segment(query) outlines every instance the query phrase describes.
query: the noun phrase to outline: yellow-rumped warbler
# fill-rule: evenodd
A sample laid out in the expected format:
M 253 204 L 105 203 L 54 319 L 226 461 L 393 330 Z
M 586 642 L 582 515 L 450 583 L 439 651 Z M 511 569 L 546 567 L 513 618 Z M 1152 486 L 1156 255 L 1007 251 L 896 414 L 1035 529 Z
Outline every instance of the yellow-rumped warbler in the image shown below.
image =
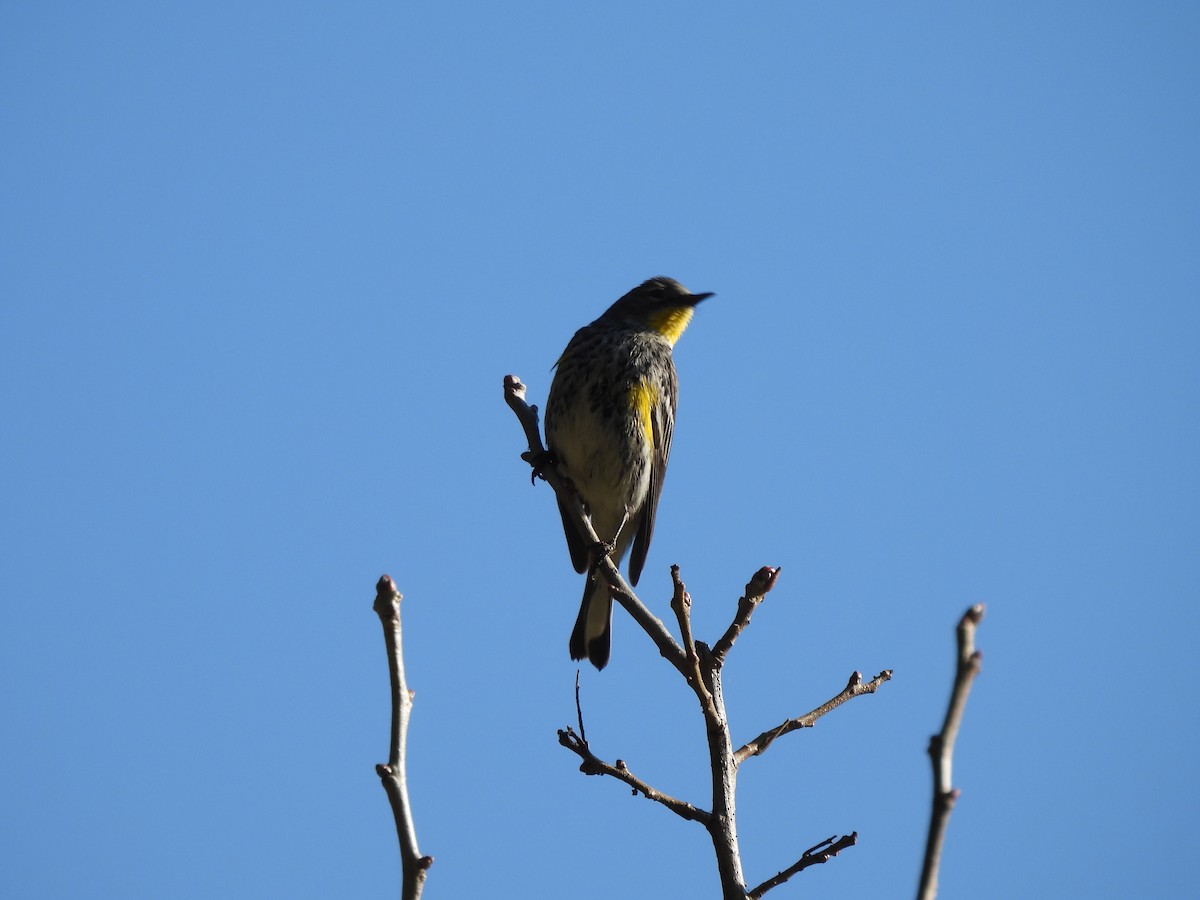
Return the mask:
M 628 573 L 635 586 L 644 565 L 669 455 L 677 405 L 678 381 L 671 348 L 690 322 L 695 305 L 713 294 L 693 294 L 671 278 L 658 277 L 648 280 L 619 299 L 598 319 L 576 332 L 559 359 L 546 406 L 545 425 L 548 448 L 574 486 L 600 539 L 612 545 L 611 557 L 618 566 L 633 543 Z M 588 659 L 600 670 L 608 663 L 610 653 L 612 601 L 606 581 L 595 573 L 595 552 L 577 531 L 560 500 L 559 505 L 572 563 L 577 571 L 588 575 L 580 611 L 569 642 L 571 659 Z

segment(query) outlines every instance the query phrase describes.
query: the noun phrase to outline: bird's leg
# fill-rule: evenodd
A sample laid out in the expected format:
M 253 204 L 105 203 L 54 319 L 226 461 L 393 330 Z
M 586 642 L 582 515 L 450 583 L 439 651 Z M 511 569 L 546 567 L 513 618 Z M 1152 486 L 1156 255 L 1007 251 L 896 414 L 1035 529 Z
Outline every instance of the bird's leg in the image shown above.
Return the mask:
M 622 532 L 628 523 L 630 518 L 630 512 L 628 507 L 626 506 L 623 511 L 623 516 L 620 524 L 617 529 L 613 539 L 613 545 L 615 546 Z
M 621 533 L 628 523 L 630 516 L 628 508 L 625 508 L 622 519 L 611 542 L 601 539 L 592 547 L 593 558 L 597 560 L 609 555 L 615 551 Z

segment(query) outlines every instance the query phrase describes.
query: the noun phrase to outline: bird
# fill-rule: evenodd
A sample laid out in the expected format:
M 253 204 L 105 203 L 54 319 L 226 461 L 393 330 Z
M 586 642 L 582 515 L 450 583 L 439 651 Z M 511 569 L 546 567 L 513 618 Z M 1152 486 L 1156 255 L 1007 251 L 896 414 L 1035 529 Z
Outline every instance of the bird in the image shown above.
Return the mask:
M 607 582 L 595 570 L 605 551 L 619 567 L 632 545 L 628 571 L 630 582 L 636 586 L 646 560 L 671 447 L 678 401 L 678 378 L 671 350 L 690 322 L 696 305 L 714 294 L 692 293 L 674 279 L 660 276 L 648 279 L 614 302 L 600 317 L 576 332 L 557 361 L 545 411 L 547 450 L 576 492 L 602 545 L 589 546 L 572 522 L 566 500 L 557 498 L 570 556 L 576 572 L 588 573 L 582 600 L 568 646 L 572 660 L 588 659 L 597 669 L 605 668 L 611 653 L 612 601 Z

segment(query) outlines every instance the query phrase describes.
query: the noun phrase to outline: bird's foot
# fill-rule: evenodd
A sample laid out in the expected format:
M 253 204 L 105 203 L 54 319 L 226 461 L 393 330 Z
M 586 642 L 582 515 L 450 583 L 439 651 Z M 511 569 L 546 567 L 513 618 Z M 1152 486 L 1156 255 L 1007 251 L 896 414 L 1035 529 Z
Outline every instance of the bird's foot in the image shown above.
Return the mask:
M 521 458 L 528 462 L 532 466 L 531 484 L 535 483 L 538 478 L 545 480 L 544 470 L 551 465 L 557 465 L 558 461 L 556 456 L 551 450 L 545 450 L 538 452 L 526 451 L 521 454 Z
M 590 549 L 594 559 L 599 560 L 611 555 L 616 550 L 616 544 L 602 540 L 598 540 Z

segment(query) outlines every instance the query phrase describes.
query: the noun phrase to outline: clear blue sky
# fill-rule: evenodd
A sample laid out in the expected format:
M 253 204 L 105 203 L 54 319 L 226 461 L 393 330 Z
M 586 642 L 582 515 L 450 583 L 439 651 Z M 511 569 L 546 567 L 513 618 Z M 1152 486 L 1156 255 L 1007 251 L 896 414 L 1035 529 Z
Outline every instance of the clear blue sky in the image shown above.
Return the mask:
M 575 719 L 567 639 L 580 594 L 547 486 L 530 487 L 519 428 L 501 399 L 501 377 L 515 371 L 540 403 L 567 338 L 640 280 L 660 273 L 715 293 L 676 348 L 683 389 L 673 458 L 640 595 L 666 616 L 671 562 L 682 565 L 701 638 L 715 639 L 756 567 L 783 565 L 781 581 L 734 652 L 725 677 L 738 740 L 832 697 L 853 670 L 895 669 L 895 680 L 743 767 L 739 818 L 747 877 L 757 883 L 826 836 L 858 830 L 860 845 L 770 896 L 868 899 L 912 895 L 926 821 L 930 777 L 924 749 L 949 693 L 954 622 L 969 603 L 986 602 L 984 672 L 970 701 L 954 774 L 963 794 L 947 837 L 944 897 L 1183 897 L 1195 888 L 1198 724 L 1191 665 L 1200 618 L 1200 181 L 1200 12 L 1190 3 L 359 3 L 72 4 L 42 0 L 0 10 L 0 387 L 2 391 L 1 894 L 14 897 L 394 897 L 399 870 L 390 815 L 372 767 L 387 754 L 386 665 L 371 602 L 376 577 L 389 571 L 404 590 L 407 661 L 416 696 L 410 777 L 422 851 L 436 856 L 427 897 L 715 897 L 715 872 L 705 834 L 607 780 L 582 777 L 554 734 Z M 582 673 L 592 747 L 671 793 L 706 802 L 702 725 L 690 695 L 623 616 L 608 670 Z

